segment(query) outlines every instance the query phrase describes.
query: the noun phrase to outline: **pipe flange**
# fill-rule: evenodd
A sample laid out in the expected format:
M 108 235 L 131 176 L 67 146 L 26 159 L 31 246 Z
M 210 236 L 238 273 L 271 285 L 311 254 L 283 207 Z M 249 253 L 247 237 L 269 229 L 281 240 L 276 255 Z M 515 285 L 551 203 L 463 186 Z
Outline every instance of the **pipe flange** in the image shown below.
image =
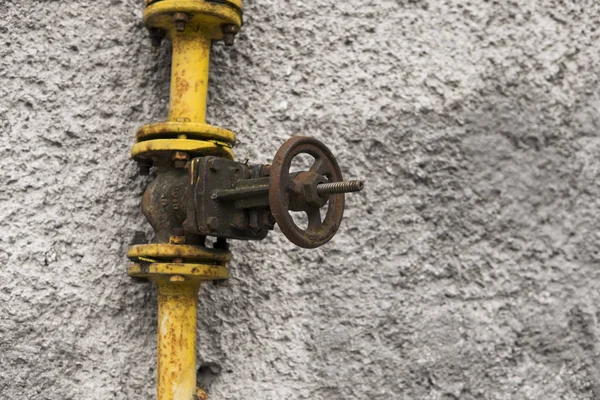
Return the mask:
M 140 278 L 145 278 L 153 280 L 190 281 L 197 281 L 224 280 L 229 278 L 229 271 L 225 264 L 231 260 L 231 253 L 223 249 L 217 249 L 181 244 L 156 243 L 152 244 L 135 245 L 129 248 L 127 257 L 135 263 L 128 268 L 128 273 L 131 277 Z
M 236 136 L 232 131 L 219 127 L 203 123 L 181 122 L 176 122 L 167 121 L 146 125 L 139 128 L 136 134 L 136 141 L 139 142 L 155 139 L 172 139 L 179 138 L 182 134 L 191 139 L 210 141 L 210 140 L 234 146 L 236 141 Z
M 155 243 L 151 244 L 135 245 L 129 248 L 127 255 L 129 259 L 135 262 L 143 262 L 147 263 L 166 262 L 176 259 L 181 259 L 185 262 L 194 262 L 208 264 L 216 264 L 223 265 L 231 260 L 231 254 L 228 250 L 210 248 L 199 246 L 180 244 Z
M 161 281 L 180 282 L 191 281 L 198 282 L 220 280 L 225 280 L 229 278 L 229 269 L 224 265 L 197 264 L 193 263 L 141 263 L 131 265 L 128 269 L 128 275 L 137 278 L 146 278 L 155 281 Z
M 191 157 L 200 156 L 212 155 L 233 160 L 234 156 L 230 144 L 217 141 L 210 141 L 189 139 L 156 139 L 137 142 L 133 147 L 131 151 L 131 157 L 136 160 L 152 160 L 164 158 L 171 158 L 175 152 L 181 152 L 188 153 Z
M 219 40 L 224 38 L 223 26 L 233 25 L 239 28 L 242 24 L 242 17 L 243 13 L 241 0 L 146 0 L 146 7 L 143 18 L 145 24 L 150 27 L 163 29 L 169 32 L 181 31 L 181 29 L 173 19 L 174 14 L 182 15 L 186 15 L 185 26 L 189 26 L 192 31 L 202 29 L 209 38 L 213 40 Z

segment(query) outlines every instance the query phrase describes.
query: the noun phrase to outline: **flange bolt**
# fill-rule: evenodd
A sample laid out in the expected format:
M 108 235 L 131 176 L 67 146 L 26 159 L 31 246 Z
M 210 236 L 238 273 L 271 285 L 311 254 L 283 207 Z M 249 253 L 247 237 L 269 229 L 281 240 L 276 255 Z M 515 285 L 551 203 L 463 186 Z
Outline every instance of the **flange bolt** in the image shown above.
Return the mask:
M 363 190 L 364 186 L 363 181 L 357 180 L 352 181 L 345 181 L 341 182 L 325 183 L 317 185 L 317 194 L 321 196 L 326 195 L 343 193 L 356 192 Z
M 177 12 L 173 14 L 173 20 L 175 24 L 176 31 L 179 32 L 184 32 L 186 27 L 186 25 L 189 19 L 189 17 L 186 13 Z
M 239 30 L 239 27 L 235 25 L 224 25 L 221 27 L 223 35 L 223 39 L 224 41 L 226 46 L 232 46 L 234 45 L 235 37 Z

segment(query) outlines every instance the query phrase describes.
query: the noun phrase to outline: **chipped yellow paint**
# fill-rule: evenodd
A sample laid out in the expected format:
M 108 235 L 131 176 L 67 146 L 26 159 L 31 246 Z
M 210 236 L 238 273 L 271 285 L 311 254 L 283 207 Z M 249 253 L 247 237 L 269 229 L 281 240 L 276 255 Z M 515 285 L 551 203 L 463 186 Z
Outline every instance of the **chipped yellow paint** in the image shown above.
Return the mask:
M 158 293 L 158 334 L 157 343 L 158 347 L 157 384 L 157 400 L 191 400 L 196 388 L 196 354 L 195 350 L 197 302 L 199 283 L 187 282 L 179 282 L 173 283 L 166 281 L 158 281 L 157 285 Z
M 171 79 L 171 92 L 170 96 L 169 121 L 187 120 L 193 123 L 205 123 L 206 102 L 208 89 L 209 67 L 211 40 L 207 37 L 196 32 L 188 33 L 192 29 L 188 28 L 185 32 L 174 32 L 171 39 L 173 48 Z

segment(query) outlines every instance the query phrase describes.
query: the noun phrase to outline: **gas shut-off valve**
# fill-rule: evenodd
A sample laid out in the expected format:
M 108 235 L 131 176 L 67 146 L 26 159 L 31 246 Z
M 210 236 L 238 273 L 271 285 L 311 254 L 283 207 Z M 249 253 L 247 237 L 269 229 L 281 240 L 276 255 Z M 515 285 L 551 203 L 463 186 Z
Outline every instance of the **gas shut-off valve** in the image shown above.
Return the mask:
M 207 399 L 207 387 L 202 386 L 196 359 L 197 306 L 199 289 L 204 282 L 222 282 L 230 277 L 228 265 L 232 258 L 226 239 L 257 240 L 264 239 L 277 223 L 286 237 L 300 247 L 315 248 L 328 242 L 339 228 L 343 214 L 345 193 L 359 191 L 364 187 L 361 181 L 344 181 L 336 159 L 325 145 L 317 140 L 301 136 L 291 138 L 279 149 L 270 165 L 234 161 L 235 132 L 206 123 L 206 114 L 211 48 L 220 44 L 232 45 L 243 24 L 243 0 L 145 0 L 143 20 L 149 30 L 153 45 L 158 54 L 162 39 L 171 41 L 171 70 L 169 112 L 166 120 L 145 125 L 137 130 L 131 156 L 137 162 L 141 175 L 147 175 L 153 167 L 156 177 L 149 183 L 142 200 L 142 211 L 154 229 L 155 234 L 151 243 L 147 243 L 143 232 L 138 233 L 127 254 L 131 262 L 126 272 L 137 281 L 151 280 L 156 286 L 158 309 L 156 378 L 158 400 L 178 400 Z M 307 161 L 310 155 L 313 160 L 297 170 L 298 161 Z M 304 213 L 306 218 L 295 221 L 296 212 Z M 211 246 L 206 240 L 207 236 L 217 237 Z
M 214 156 L 196 157 L 173 169 L 157 174 L 157 178 L 151 183 L 144 196 L 143 211 L 155 230 L 159 242 L 178 236 L 212 236 L 223 239 L 263 240 L 276 222 L 287 238 L 296 245 L 306 248 L 315 248 L 328 242 L 336 233 L 340 225 L 344 209 L 344 194 L 363 190 L 363 181 L 343 181 L 341 170 L 331 151 L 321 142 L 313 138 L 298 136 L 287 140 L 277 152 L 272 164 L 248 164 Z M 294 159 L 304 153 L 315 159 L 308 169 L 301 171 L 291 171 Z M 301 227 L 294 220 L 291 212 L 302 212 L 306 213 L 307 227 Z

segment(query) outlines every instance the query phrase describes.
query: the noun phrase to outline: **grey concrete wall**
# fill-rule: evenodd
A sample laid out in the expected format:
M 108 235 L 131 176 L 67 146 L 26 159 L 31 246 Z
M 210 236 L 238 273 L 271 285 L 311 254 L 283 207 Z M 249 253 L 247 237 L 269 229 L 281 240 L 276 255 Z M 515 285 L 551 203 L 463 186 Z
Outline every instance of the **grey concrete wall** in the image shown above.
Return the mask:
M 214 45 L 208 115 L 211 123 L 234 129 L 239 139 L 236 156 L 266 163 L 286 138 L 301 133 L 321 139 L 335 151 L 347 177 L 367 179 L 366 192 L 348 198 L 346 217 L 337 238 L 317 251 L 294 248 L 277 229 L 263 242 L 233 244 L 232 278 L 226 287 L 204 286 L 199 297 L 198 362 L 217 362 L 223 369 L 211 387 L 212 399 L 600 399 L 600 298 L 599 63 L 600 6 L 593 0 L 478 0 L 288 1 L 264 0 L 246 2 L 246 24 L 233 50 Z M 136 127 L 166 118 L 169 81 L 169 44 L 155 58 L 141 22 L 141 0 L 59 1 L 3 0 L 0 17 L 0 393 L 1 399 L 137 399 L 154 397 L 156 300 L 152 286 L 132 283 L 126 275 L 126 250 L 135 229 L 152 233 L 139 210 L 140 197 L 149 179 L 140 177 L 128 157 Z

